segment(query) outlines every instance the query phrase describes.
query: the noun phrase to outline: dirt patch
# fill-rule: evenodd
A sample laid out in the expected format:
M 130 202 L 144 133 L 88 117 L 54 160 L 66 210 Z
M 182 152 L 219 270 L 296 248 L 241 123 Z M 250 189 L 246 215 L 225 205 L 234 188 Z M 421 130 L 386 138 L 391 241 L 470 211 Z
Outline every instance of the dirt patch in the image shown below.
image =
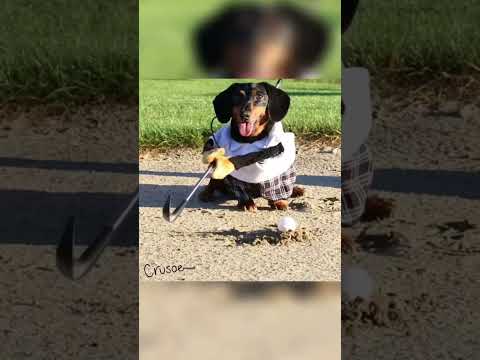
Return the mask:
M 394 331 L 401 336 L 410 336 L 412 332 L 411 314 L 417 312 L 424 314 L 435 312 L 438 305 L 427 293 L 423 293 L 411 298 L 406 298 L 394 293 L 388 293 L 374 300 L 366 300 L 359 297 L 350 301 L 342 301 L 342 320 L 343 324 L 346 328 L 347 332 L 351 333 L 354 327 L 376 327 Z

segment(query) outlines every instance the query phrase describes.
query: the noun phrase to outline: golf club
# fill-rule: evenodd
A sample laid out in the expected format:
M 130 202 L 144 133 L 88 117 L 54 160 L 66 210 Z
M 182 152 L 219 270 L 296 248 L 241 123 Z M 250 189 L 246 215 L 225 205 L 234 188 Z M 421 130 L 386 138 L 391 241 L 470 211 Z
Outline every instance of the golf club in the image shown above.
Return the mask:
M 105 248 L 114 236 L 117 229 L 124 221 L 134 205 L 138 203 L 139 195 L 138 189 L 132 196 L 128 204 L 112 224 L 105 225 L 95 239 L 80 256 L 76 259 L 74 252 L 76 240 L 76 220 L 74 216 L 70 217 L 64 232 L 57 248 L 56 255 L 57 266 L 61 273 L 72 280 L 78 280 L 87 274 L 95 264 L 103 252 Z

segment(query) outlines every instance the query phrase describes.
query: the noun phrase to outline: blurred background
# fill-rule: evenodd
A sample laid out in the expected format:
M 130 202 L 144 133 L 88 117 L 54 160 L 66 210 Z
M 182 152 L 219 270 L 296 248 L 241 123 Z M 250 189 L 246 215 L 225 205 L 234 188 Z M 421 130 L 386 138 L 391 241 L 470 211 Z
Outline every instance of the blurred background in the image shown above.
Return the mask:
M 207 0 L 203 1 L 183 0 L 172 2 L 165 2 L 153 0 L 140 0 L 139 31 L 140 79 L 147 79 L 219 77 L 228 78 L 274 78 L 278 77 L 293 78 L 318 78 L 335 81 L 340 81 L 340 24 L 341 2 L 336 0 L 313 0 L 277 1 Z
M 340 292 L 340 283 L 273 283 L 251 282 L 209 283 L 145 282 L 140 284 L 140 359 L 145 360 L 165 358 L 170 360 L 189 359 L 222 359 L 237 360 L 276 359 L 281 360 L 340 359 L 341 349 L 340 319 L 341 315 Z

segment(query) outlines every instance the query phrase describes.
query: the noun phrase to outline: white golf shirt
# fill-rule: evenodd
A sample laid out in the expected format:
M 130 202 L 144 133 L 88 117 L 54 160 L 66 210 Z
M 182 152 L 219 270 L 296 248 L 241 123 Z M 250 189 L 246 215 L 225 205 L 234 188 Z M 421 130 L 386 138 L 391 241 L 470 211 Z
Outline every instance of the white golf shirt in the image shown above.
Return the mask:
M 251 143 L 241 143 L 234 140 L 231 136 L 231 129 L 230 124 L 218 130 L 215 134 L 215 138 L 219 146 L 224 148 L 225 152 L 228 157 L 245 155 L 249 153 L 256 152 L 276 145 L 281 142 L 284 148 L 284 152 L 278 156 L 264 160 L 234 171 L 230 175 L 239 180 L 251 183 L 257 183 L 269 180 L 280 175 L 289 169 L 293 164 L 296 156 L 295 141 L 295 135 L 290 132 L 284 132 L 283 127 L 281 122 L 275 122 L 267 137 Z

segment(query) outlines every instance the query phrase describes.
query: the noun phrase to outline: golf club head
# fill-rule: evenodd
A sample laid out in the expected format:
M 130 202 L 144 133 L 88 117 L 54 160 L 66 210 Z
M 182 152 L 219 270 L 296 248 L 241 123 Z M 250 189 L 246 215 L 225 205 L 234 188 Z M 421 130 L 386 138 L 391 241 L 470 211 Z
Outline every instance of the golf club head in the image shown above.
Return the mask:
M 68 219 L 67 225 L 57 248 L 56 257 L 57 267 L 64 276 L 72 280 L 77 280 L 85 276 L 95 264 L 112 237 L 113 233 L 113 229 L 109 226 L 105 226 L 96 238 L 81 255 L 78 259 L 75 259 L 74 248 L 75 250 L 76 236 L 76 220 L 73 216 Z
M 173 218 L 172 220 L 171 207 L 171 201 L 172 195 L 170 194 L 169 193 L 166 201 L 163 207 L 163 217 L 166 221 L 171 222 L 175 219 Z
M 57 267 L 64 276 L 71 279 L 73 278 L 74 256 L 74 247 L 76 236 L 76 222 L 75 217 L 71 216 L 68 221 L 66 227 L 56 251 L 56 261 Z
M 180 215 L 185 207 L 187 203 L 187 200 L 184 200 L 172 213 L 171 208 L 171 200 L 172 196 L 170 193 L 163 207 L 163 216 L 166 221 L 170 222 L 170 223 L 175 221 Z
M 208 175 L 216 168 L 212 162 L 203 175 L 198 181 L 191 192 L 187 196 L 176 209 L 172 213 L 171 208 L 172 195 L 169 193 L 167 199 L 163 207 L 163 216 L 166 221 L 171 222 L 175 221 L 176 218 L 180 216 L 189 201 L 200 186 L 203 180 L 208 177 Z

